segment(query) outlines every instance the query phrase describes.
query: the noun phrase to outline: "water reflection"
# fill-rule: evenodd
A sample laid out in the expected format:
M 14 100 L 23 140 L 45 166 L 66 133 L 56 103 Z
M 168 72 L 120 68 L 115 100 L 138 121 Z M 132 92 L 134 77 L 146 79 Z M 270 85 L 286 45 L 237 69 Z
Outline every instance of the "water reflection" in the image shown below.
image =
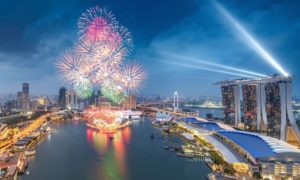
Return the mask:
M 128 127 L 120 130 L 113 134 L 106 134 L 100 131 L 95 130 L 87 127 L 86 134 L 88 143 L 92 145 L 98 154 L 101 160 L 99 170 L 99 179 L 128 179 L 128 172 L 126 160 L 126 154 L 127 148 L 130 143 L 131 135 L 131 129 Z

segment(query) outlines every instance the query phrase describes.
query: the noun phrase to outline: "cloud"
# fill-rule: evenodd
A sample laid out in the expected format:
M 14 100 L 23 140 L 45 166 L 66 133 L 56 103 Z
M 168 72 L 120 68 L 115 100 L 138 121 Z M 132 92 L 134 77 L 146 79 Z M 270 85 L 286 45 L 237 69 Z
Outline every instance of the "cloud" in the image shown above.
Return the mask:
M 173 73 L 165 74 L 160 77 L 158 88 L 168 83 L 166 88 L 170 91 L 175 87 L 185 89 L 188 85 L 190 94 L 202 95 L 203 94 L 220 93 L 217 91 L 209 91 L 208 87 L 217 80 L 197 80 L 198 77 L 215 77 L 216 73 L 205 71 L 197 71 L 197 75 L 186 78 L 177 78 L 178 74 L 185 75 L 191 74 L 192 70 L 184 67 L 177 67 L 162 63 L 164 61 L 172 61 L 182 63 L 186 63 L 181 60 L 164 56 L 159 52 L 169 52 L 185 56 L 193 57 L 199 59 L 254 71 L 266 74 L 274 74 L 275 70 L 241 40 L 237 33 L 233 32 L 231 27 L 217 11 L 210 1 L 198 3 L 198 10 L 190 16 L 185 18 L 172 26 L 173 27 L 157 35 L 152 41 L 149 46 L 149 50 L 141 51 L 140 55 L 152 62 L 146 62 L 151 69 L 153 69 L 155 75 L 161 72 L 166 72 L 166 69 L 172 69 Z M 241 5 L 240 2 L 229 2 L 225 5 L 241 23 L 245 25 L 250 32 L 277 58 L 285 68 L 290 70 L 289 66 L 295 64 L 294 58 L 290 59 L 291 57 L 299 55 L 299 51 L 295 51 L 298 41 L 287 42 L 299 38 L 299 34 L 293 33 L 299 29 L 299 15 L 296 15 L 298 11 L 294 8 L 296 5 L 292 3 L 286 3 L 282 4 L 271 1 L 263 2 L 258 6 L 254 3 L 245 3 Z M 229 78 L 234 78 L 231 76 L 225 76 L 221 77 L 217 76 L 222 80 Z M 299 83 L 296 78 L 295 84 L 295 88 L 298 89 Z M 293 70 L 290 74 L 300 74 L 297 70 Z M 157 92 L 158 90 L 149 86 L 146 88 Z M 276 23 L 278 15 L 280 22 Z M 156 59 L 156 61 L 151 60 L 149 57 Z M 158 78 L 153 75 L 153 79 Z M 292 21 L 289 16 L 293 17 Z M 200 82 L 198 83 L 190 83 L 192 82 Z M 149 80 L 154 82 L 156 80 Z
M 0 68 L 1 72 L 0 81 L 0 91 L 11 92 L 23 81 L 31 80 L 35 83 L 42 84 L 45 79 L 52 77 L 53 86 L 50 91 L 56 92 L 60 83 L 56 82 L 56 72 L 54 64 L 59 54 L 72 45 L 73 41 L 76 41 L 76 25 L 77 19 L 86 9 L 96 5 L 105 6 L 111 9 L 121 24 L 127 27 L 132 32 L 136 49 L 131 58 L 140 59 L 146 65 L 149 75 L 148 83 L 141 93 L 151 94 L 152 92 L 158 94 L 163 93 L 168 94 L 179 87 L 187 94 L 196 95 L 205 94 L 210 95 L 219 93 L 217 88 L 210 86 L 215 80 L 233 77 L 204 71 L 199 71 L 169 65 L 162 62 L 164 60 L 175 61 L 175 59 L 168 59 L 157 52 L 167 51 L 197 58 L 213 62 L 270 74 L 275 71 L 249 48 L 233 34 L 230 27 L 212 5 L 210 0 L 152 0 L 128 0 L 124 1 L 108 0 L 95 1 L 89 0 L 45 0 L 41 1 L 31 0 L 24 1 L 12 0 L 9 1 L 0 1 Z M 300 76 L 298 57 L 300 57 L 299 45 L 300 17 L 298 9 L 299 1 L 262 0 L 258 2 L 234 0 L 232 1 L 220 1 L 272 54 L 292 74 Z M 300 92 L 300 81 L 296 80 L 296 91 Z M 1 84 L 10 84 L 9 88 L 4 88 Z M 17 83 L 17 86 L 12 86 L 13 82 Z M 204 78 L 208 76 L 212 79 Z

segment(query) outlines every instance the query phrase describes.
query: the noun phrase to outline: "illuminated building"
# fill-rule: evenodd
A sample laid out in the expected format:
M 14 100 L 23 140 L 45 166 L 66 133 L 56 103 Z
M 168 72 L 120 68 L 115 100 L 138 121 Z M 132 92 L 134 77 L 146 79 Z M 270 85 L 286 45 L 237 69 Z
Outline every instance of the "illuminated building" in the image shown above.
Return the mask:
M 44 111 L 46 110 L 47 100 L 45 98 L 41 97 L 37 99 L 33 99 L 30 104 L 30 109 L 33 111 Z
M 230 146 L 234 148 L 237 152 L 245 157 L 251 161 L 253 165 L 260 168 L 263 179 L 267 178 L 270 179 L 280 179 L 283 177 L 288 177 L 291 179 L 295 179 L 300 177 L 300 164 L 299 166 L 300 158 L 300 151 L 295 147 L 285 142 L 275 138 L 255 133 L 248 132 L 244 131 L 235 131 L 221 130 L 216 133 L 216 136 L 220 138 Z
M 79 108 L 78 101 L 78 97 L 76 93 L 74 91 L 70 90 L 69 92 L 68 90 L 66 97 L 67 97 L 66 100 L 66 107 L 72 109 L 77 109 Z
M 244 126 L 245 130 L 252 131 L 256 131 L 257 129 L 257 100 L 256 89 L 256 85 L 243 85 L 242 88 L 243 100 L 243 104 L 244 122 Z
M 237 126 L 239 121 L 240 113 L 240 109 L 235 107 L 239 107 L 240 103 L 239 92 L 239 87 L 236 85 L 223 85 L 222 87 L 221 85 L 222 97 L 222 101 L 224 108 L 224 119 L 225 123 Z
M 45 106 L 46 104 L 46 99 L 43 97 L 41 97 L 37 99 L 39 105 L 41 106 Z
M 221 85 L 224 108 L 224 114 L 234 113 L 235 120 L 235 127 L 239 121 L 240 123 L 240 117 L 238 112 L 241 107 L 239 103 L 239 86 L 242 85 L 243 96 L 244 100 L 245 125 L 247 130 L 266 132 L 270 136 L 280 139 L 294 145 L 300 145 L 300 132 L 297 126 L 292 110 L 292 77 L 276 76 L 271 77 L 251 80 L 241 79 L 216 83 Z M 228 122 L 225 115 L 225 123 L 232 124 L 232 121 Z
M 2 140 L 6 138 L 7 138 L 8 132 L 9 132 L 8 128 L 6 124 L 0 124 L 0 140 Z
M 266 97 L 266 107 L 268 123 L 267 126 L 267 133 L 268 135 L 273 137 L 280 138 L 281 134 L 281 101 L 280 92 L 279 83 L 269 83 L 265 85 Z
M 29 83 L 23 83 L 22 86 L 22 111 L 29 111 L 30 107 L 29 94 Z

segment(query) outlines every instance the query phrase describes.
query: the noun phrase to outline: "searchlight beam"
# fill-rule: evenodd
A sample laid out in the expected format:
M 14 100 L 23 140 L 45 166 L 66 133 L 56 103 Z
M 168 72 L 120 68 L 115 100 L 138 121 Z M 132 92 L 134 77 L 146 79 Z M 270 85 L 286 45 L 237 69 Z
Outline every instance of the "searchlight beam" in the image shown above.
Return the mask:
M 259 54 L 264 60 L 270 64 L 276 69 L 284 76 L 289 76 L 289 75 L 275 59 L 263 48 L 257 40 L 256 41 L 252 35 L 234 18 L 222 5 L 215 1 L 213 1 L 213 2 L 215 6 L 218 10 L 230 23 L 237 31 L 238 32 L 245 38 L 245 42 Z
M 169 64 L 177 65 L 180 66 L 190 68 L 204 70 L 208 71 L 217 72 L 219 73 L 232 75 L 237 76 L 251 78 L 255 79 L 258 77 L 249 75 L 237 73 L 221 70 L 204 67 L 201 67 L 193 65 L 180 63 L 168 61 L 163 61 Z
M 216 67 L 225 69 L 230 70 L 241 73 L 246 74 L 247 74 L 259 77 L 264 77 L 264 78 L 268 77 L 267 75 L 251 71 L 243 69 L 232 67 L 215 63 L 213 63 L 206 61 L 200 60 L 196 58 L 184 56 L 171 53 L 167 52 L 161 52 L 162 54 L 176 58 L 181 59 L 182 59 L 193 62 L 200 64 L 203 64 Z

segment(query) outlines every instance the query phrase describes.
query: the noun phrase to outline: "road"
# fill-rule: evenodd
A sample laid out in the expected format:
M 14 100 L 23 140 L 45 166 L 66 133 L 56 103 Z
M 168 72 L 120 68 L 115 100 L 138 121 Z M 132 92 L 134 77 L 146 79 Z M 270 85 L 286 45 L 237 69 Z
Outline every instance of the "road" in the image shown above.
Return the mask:
M 189 115 L 185 115 L 187 114 L 172 111 L 160 109 L 157 108 L 147 107 L 149 105 L 154 105 L 154 103 L 150 103 L 152 104 L 140 105 L 138 105 L 136 106 L 144 110 L 148 110 L 158 112 L 156 111 L 168 113 L 174 115 L 184 117 L 190 117 L 195 118 L 200 121 L 205 122 L 207 122 L 207 120 L 202 118 Z
M 41 116 L 35 120 L 33 122 L 23 129 L 22 129 L 15 135 L 13 139 L 11 139 L 4 141 L 1 142 L 0 147 L 3 147 L 0 150 L 1 151 L 5 150 L 6 149 L 16 143 L 18 140 L 23 138 L 29 135 L 29 134 L 37 129 L 47 120 L 48 114 Z

